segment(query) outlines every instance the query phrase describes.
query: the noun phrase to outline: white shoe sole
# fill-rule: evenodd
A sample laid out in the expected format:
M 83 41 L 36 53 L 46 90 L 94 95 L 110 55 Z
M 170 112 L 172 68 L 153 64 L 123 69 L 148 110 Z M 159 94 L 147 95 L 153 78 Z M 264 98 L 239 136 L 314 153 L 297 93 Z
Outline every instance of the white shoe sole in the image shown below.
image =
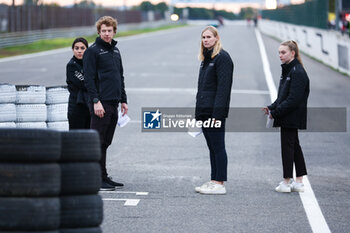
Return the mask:
M 201 189 L 200 194 L 211 195 L 225 195 L 226 193 L 226 189 L 225 191 L 215 192 L 210 192 L 202 191 Z
M 277 192 L 284 193 L 290 193 L 291 191 L 291 189 L 287 190 L 289 189 L 283 190 L 281 190 L 277 188 L 275 188 L 276 193 Z

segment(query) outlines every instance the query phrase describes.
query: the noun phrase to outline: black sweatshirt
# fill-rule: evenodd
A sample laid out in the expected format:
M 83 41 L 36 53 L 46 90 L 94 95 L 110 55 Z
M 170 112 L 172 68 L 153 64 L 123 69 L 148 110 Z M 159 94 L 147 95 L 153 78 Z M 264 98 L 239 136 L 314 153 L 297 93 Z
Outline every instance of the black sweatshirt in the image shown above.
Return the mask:
M 104 41 L 99 37 L 97 37 L 95 43 L 85 51 L 83 60 L 84 62 L 84 67 L 85 85 L 88 91 L 91 102 L 94 98 L 98 98 L 102 102 L 116 102 L 127 103 L 127 98 L 125 90 L 122 61 L 119 49 L 116 46 L 117 42 L 113 39 L 111 44 Z
M 83 61 L 78 59 L 74 56 L 73 56 L 66 66 L 66 81 L 70 95 L 69 96 L 69 101 L 68 112 L 70 112 L 75 105 L 78 104 L 87 104 L 87 91 L 84 84 L 83 65 Z
M 195 114 L 197 120 L 204 120 L 208 118 L 222 119 L 227 118 L 229 110 L 231 91 L 233 76 L 233 72 L 234 66 L 232 60 L 230 56 L 226 51 L 222 49 L 214 58 L 211 58 L 212 50 L 208 51 L 204 51 L 205 58 L 202 62 L 200 67 L 198 83 L 198 90 L 196 98 L 196 109 Z
M 310 90 L 309 89 L 309 79 L 307 74 L 303 67 L 296 58 L 288 64 L 282 64 L 282 75 L 280 81 L 277 100 L 272 104 L 268 106 L 274 119 L 274 127 L 295 128 L 302 129 L 306 129 L 307 117 L 307 102 Z

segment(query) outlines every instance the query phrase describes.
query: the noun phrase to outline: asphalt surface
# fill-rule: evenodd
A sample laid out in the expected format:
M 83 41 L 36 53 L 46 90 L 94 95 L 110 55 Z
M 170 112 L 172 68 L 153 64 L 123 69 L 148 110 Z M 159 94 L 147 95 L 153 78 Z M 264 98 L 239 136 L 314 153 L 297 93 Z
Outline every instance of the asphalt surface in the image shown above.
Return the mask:
M 226 133 L 226 147 L 228 155 L 228 182 L 226 183 L 227 195 L 209 196 L 194 193 L 194 187 L 208 181 L 210 177 L 209 157 L 204 137 L 191 138 L 187 133 L 149 133 L 141 132 L 141 107 L 193 107 L 195 103 L 195 95 L 190 92 L 170 92 L 168 88 L 196 88 L 199 63 L 197 57 L 202 26 L 188 27 L 121 39 L 118 44 L 123 58 L 129 106 L 132 122 L 123 128 L 117 128 L 114 140 L 108 151 L 108 171 L 115 180 L 125 183 L 124 192 L 101 193 L 103 198 L 120 199 L 140 199 L 139 203 L 132 207 L 124 206 L 126 200 L 105 200 L 103 229 L 104 233 L 125 232 L 273 232 L 312 232 L 305 210 L 298 193 L 281 194 L 275 192 L 274 188 L 282 178 L 282 171 L 279 133 Z M 349 232 L 350 206 L 350 156 L 350 134 L 349 129 L 344 133 L 300 133 L 300 139 L 309 173 L 308 177 L 322 212 L 331 232 Z M 235 65 L 233 90 L 243 90 L 231 95 L 231 107 L 262 107 L 270 104 L 270 96 L 263 92 L 252 93 L 245 90 L 268 91 L 254 29 L 238 22 L 219 29 L 224 49 L 230 53 Z M 65 65 L 72 55 L 69 48 L 53 54 L 9 61 L 0 60 L 0 81 L 15 84 L 65 85 Z M 302 57 L 311 82 L 311 90 L 309 100 L 309 107 L 347 107 L 349 115 L 350 99 L 350 78 L 340 74 L 326 66 L 303 55 Z M 280 74 L 280 63 L 277 50 L 280 42 L 263 35 L 263 37 L 275 85 L 278 86 Z M 148 192 L 148 195 L 138 195 L 126 192 Z

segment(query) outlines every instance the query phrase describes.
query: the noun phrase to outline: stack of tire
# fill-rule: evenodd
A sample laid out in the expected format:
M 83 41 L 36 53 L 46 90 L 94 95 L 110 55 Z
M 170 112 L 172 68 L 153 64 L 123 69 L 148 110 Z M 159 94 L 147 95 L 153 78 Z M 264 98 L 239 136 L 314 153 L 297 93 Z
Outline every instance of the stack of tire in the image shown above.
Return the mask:
M 62 138 L 62 149 L 60 161 L 61 175 L 61 194 L 60 198 L 61 208 L 61 214 L 60 233 L 102 233 L 100 226 L 103 220 L 103 203 L 101 198 L 98 194 L 101 184 L 101 169 L 98 162 L 101 156 L 99 136 L 95 130 L 72 130 L 67 132 L 61 132 Z
M 16 100 L 16 89 L 14 85 L 8 84 L 0 84 L 0 128 L 16 128 L 16 123 L 15 125 L 16 117 L 16 108 L 15 104 Z
M 51 129 L 62 130 L 60 131 L 65 131 L 69 130 L 69 126 L 67 116 L 68 103 L 69 94 L 68 90 L 66 86 L 57 86 L 53 87 L 47 87 L 46 92 L 47 115 L 47 127 Z
M 59 198 L 60 190 L 60 168 L 57 162 L 60 156 L 61 147 L 60 143 L 61 139 L 59 132 L 42 129 L 0 129 L 0 224 L 0 232 L 23 233 L 31 232 L 52 233 L 59 233 L 60 217 L 60 202 Z
M 46 122 L 47 116 L 47 111 L 45 103 L 46 101 L 46 89 L 44 86 L 36 85 L 17 85 L 16 87 L 17 91 L 16 96 L 16 128 L 47 128 Z
M 103 205 L 102 200 L 98 193 L 101 183 L 101 172 L 99 162 L 101 154 L 98 135 L 96 131 L 90 130 L 81 130 L 65 132 L 60 132 L 56 130 L 40 129 L 0 129 L 0 233 L 28 233 L 32 232 L 43 233 L 102 233 L 100 226 L 103 220 Z

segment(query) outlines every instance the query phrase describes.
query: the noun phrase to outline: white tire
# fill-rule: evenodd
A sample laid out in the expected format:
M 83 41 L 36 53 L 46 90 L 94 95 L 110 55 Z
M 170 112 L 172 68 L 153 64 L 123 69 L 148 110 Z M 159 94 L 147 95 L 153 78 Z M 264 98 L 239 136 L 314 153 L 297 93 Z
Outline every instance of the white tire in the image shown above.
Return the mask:
M 43 129 L 47 128 L 46 122 L 17 122 L 16 125 L 17 128 L 38 128 Z
M 16 89 L 15 85 L 7 84 L 0 84 L 0 103 L 15 103 L 16 99 Z
M 47 105 L 47 121 L 50 122 L 62 121 L 66 121 L 68 120 L 67 117 L 68 105 L 67 103 L 65 104 L 59 104 Z
M 14 104 L 0 104 L 0 122 L 9 122 L 16 121 L 16 105 Z
M 68 121 L 60 121 L 56 122 L 47 122 L 47 127 L 48 129 L 52 129 L 62 131 L 68 131 L 69 129 L 69 125 Z
M 69 92 L 66 86 L 61 86 L 63 87 L 48 87 L 46 90 L 46 104 L 55 104 L 68 103 L 69 93 Z
M 16 112 L 17 117 L 16 121 L 19 122 L 45 122 L 47 119 L 47 109 L 45 104 L 20 104 L 16 105 Z
M 0 122 L 0 128 L 16 128 L 16 126 L 15 122 Z
M 21 104 L 45 104 L 46 100 L 46 90 L 45 86 L 41 86 L 35 85 L 37 86 L 31 85 L 33 86 L 16 86 L 17 91 L 16 102 L 16 103 Z

